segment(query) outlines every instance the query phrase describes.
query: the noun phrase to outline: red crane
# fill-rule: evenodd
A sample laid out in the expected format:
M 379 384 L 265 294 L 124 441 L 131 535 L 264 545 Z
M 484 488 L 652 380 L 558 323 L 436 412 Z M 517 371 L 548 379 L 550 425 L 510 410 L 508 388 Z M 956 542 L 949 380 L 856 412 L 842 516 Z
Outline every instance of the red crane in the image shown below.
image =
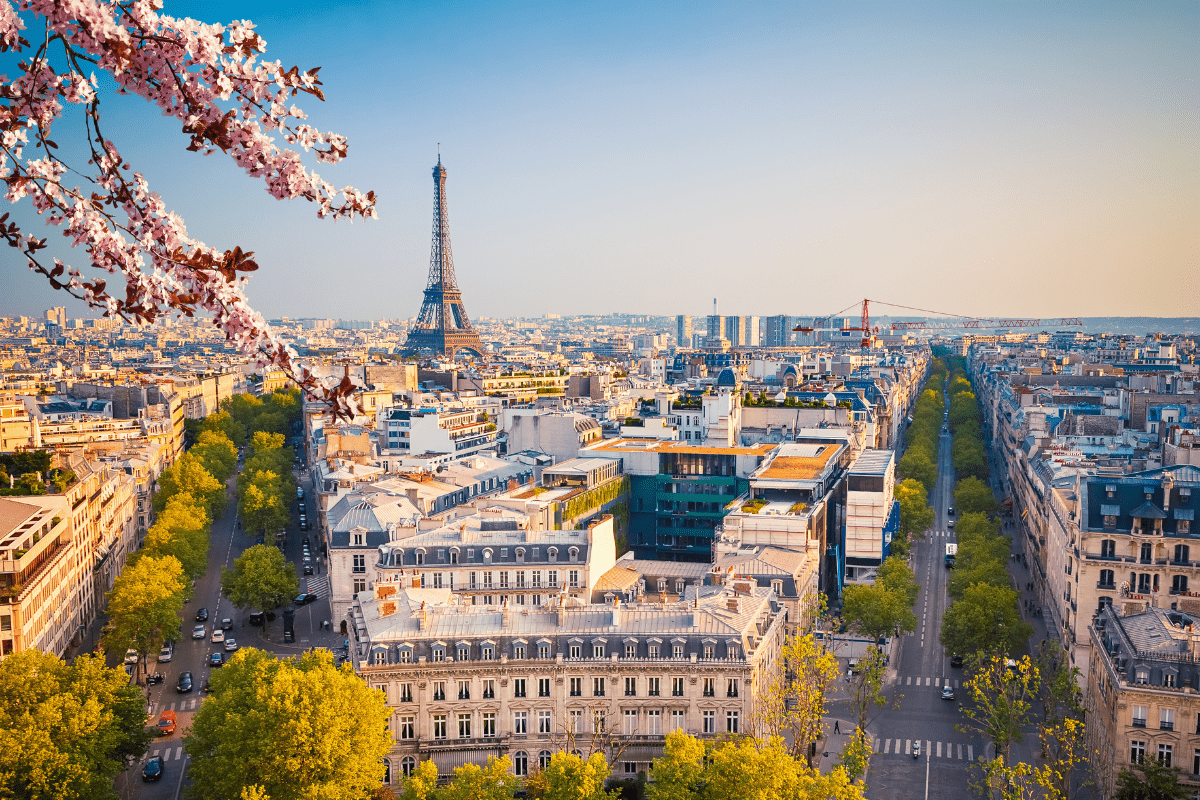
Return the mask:
M 862 347 L 869 348 L 871 333 L 879 333 L 879 327 L 870 327 L 868 306 L 872 302 L 881 305 L 929 314 L 940 315 L 951 319 L 927 320 L 912 322 L 893 322 L 888 326 L 892 332 L 915 330 L 959 329 L 999 329 L 1083 326 L 1082 320 L 1076 317 L 1064 317 L 1040 319 L 1022 318 L 986 318 L 972 317 L 899 305 L 883 301 L 863 299 L 861 309 L 861 321 L 858 327 L 823 328 L 819 330 L 863 332 Z M 815 326 L 798 325 L 792 329 L 797 332 L 809 333 L 818 330 Z M 843 313 L 852 306 L 830 317 Z

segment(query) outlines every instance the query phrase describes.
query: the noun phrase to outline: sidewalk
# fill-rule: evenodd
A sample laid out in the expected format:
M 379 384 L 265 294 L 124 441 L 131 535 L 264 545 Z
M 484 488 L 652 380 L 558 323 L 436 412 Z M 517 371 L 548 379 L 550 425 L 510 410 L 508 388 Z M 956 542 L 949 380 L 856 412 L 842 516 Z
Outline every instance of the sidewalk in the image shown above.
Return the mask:
M 823 732 L 823 737 L 817 744 L 817 752 L 813 765 L 823 774 L 828 772 L 840 763 L 840 757 L 844 748 L 851 739 L 856 727 L 854 722 L 827 716 L 822 722 Z M 833 731 L 836 723 L 838 732 Z

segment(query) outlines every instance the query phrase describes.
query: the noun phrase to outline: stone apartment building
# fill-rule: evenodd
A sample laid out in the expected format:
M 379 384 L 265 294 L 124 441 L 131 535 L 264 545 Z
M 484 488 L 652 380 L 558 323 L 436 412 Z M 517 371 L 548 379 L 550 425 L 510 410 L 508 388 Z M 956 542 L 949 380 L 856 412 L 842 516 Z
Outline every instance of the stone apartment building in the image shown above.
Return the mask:
M 787 614 L 772 591 L 744 580 L 729 585 L 690 587 L 681 602 L 597 605 L 558 594 L 540 606 L 470 605 L 457 600 L 448 589 L 406 589 L 396 584 L 377 584 L 373 591 L 360 594 L 351 610 L 351 650 L 356 669 L 370 685 L 383 691 L 392 710 L 390 726 L 396 741 L 387 758 L 390 775 L 411 772 L 419 761 L 432 760 L 443 777 L 464 763 L 484 764 L 489 756 L 510 756 L 518 776 L 547 763 L 554 751 L 603 752 L 618 774 L 633 776 L 661 755 L 665 734 L 677 728 L 704 738 L 755 732 L 755 697 L 775 672 Z
M 1087 629 L 1094 655 L 1088 667 L 1086 698 L 1088 749 L 1096 754 L 1097 788 L 1102 798 L 1114 797 L 1117 774 L 1121 769 L 1153 758 L 1179 770 L 1180 783 L 1194 792 L 1200 790 L 1200 615 L 1155 607 L 1124 616 L 1114 607 L 1104 607 Z
M 60 494 L 0 498 L 0 655 L 34 647 L 61 656 L 80 641 L 80 633 L 94 620 L 130 552 L 136 547 L 136 503 L 133 480 L 125 473 L 73 454 L 66 465 L 76 474 L 76 480 Z

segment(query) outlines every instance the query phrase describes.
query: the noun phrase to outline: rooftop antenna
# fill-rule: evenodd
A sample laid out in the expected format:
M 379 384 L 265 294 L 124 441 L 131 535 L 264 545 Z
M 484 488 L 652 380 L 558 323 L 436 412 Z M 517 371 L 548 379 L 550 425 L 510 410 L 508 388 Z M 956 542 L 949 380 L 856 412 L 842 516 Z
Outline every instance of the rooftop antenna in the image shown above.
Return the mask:
M 437 145 L 438 162 L 440 165 L 440 141 Z

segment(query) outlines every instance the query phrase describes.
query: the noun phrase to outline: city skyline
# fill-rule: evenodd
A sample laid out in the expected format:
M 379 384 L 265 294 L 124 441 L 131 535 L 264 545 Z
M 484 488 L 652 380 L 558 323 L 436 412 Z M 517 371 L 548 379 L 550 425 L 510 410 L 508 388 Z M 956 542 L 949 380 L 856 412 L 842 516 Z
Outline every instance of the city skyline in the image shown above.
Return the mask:
M 308 105 L 311 124 L 349 136 L 350 159 L 318 170 L 329 181 L 379 193 L 380 220 L 358 225 L 312 224 L 311 207 L 271 203 L 257 184 L 218 158 L 203 162 L 184 150 L 186 136 L 140 101 L 104 99 L 115 142 L 197 235 L 216 246 L 254 249 L 262 268 L 249 283 L 249 298 L 267 317 L 412 318 L 419 309 L 429 253 L 428 173 L 440 144 L 447 167 L 459 280 L 472 313 L 482 318 L 601 313 L 610 307 L 651 314 L 701 313 L 718 294 L 723 313 L 826 315 L 863 296 L 969 316 L 1194 316 L 1198 248 L 1194 238 L 1196 113 L 1184 92 L 1199 60 L 1191 32 L 1200 13 L 1192 5 L 1118 6 L 784 6 L 669 8 L 451 7 L 445 10 L 366 3 L 335 12 L 312 6 L 300 22 L 266 5 L 170 3 L 166 11 L 214 22 L 248 16 L 268 43 L 267 58 L 321 70 L 328 102 Z M 48 306 L 68 305 L 70 316 L 89 316 L 80 304 L 50 289 L 12 260 L 13 277 L 0 314 L 30 314 Z M 30 227 L 73 264 L 82 262 L 37 221 Z M 28 207 L 16 206 L 13 218 L 29 220 Z

